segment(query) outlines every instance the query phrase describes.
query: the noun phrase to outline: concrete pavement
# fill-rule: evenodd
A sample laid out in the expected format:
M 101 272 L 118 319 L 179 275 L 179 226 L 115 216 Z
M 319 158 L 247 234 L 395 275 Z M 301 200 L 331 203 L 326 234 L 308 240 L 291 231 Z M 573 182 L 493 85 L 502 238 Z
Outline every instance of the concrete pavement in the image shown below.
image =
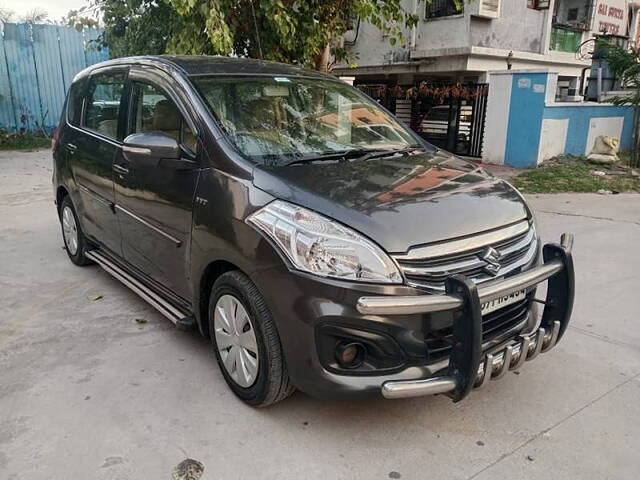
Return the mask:
M 242 405 L 226 387 L 206 340 L 193 333 L 180 332 L 139 298 L 95 266 L 80 268 L 71 264 L 65 254 L 52 200 L 50 152 L 18 153 L 0 152 L 0 427 L 0 479 L 170 479 L 173 468 L 187 456 L 205 464 L 203 479 L 480 479 L 507 478 L 550 479 L 636 479 L 640 471 L 640 268 L 640 195 L 562 195 L 530 197 L 544 240 L 555 240 L 565 230 L 576 234 L 577 297 L 573 322 L 562 342 L 552 351 L 456 405 L 443 396 L 390 402 L 379 398 L 356 402 L 320 402 L 299 393 L 272 408 L 256 410 Z

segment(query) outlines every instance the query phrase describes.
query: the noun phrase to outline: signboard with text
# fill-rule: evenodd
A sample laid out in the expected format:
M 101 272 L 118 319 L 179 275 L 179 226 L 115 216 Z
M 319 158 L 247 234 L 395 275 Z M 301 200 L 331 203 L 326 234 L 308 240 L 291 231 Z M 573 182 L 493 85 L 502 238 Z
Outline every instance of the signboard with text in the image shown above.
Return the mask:
M 628 14 L 627 0 L 598 0 L 595 7 L 594 22 L 592 28 L 594 32 L 601 33 L 605 33 L 613 35 L 627 36 Z

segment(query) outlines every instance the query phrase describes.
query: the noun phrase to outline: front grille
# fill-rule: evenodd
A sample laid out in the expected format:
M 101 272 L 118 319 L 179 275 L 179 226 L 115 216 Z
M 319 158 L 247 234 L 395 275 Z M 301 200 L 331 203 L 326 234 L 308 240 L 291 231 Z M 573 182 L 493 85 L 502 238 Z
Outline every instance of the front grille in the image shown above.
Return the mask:
M 503 229 L 449 242 L 412 248 L 407 255 L 395 255 L 394 258 L 398 264 L 408 284 L 435 293 L 443 293 L 445 289 L 444 283 L 446 278 L 454 274 L 462 274 L 478 284 L 499 278 L 504 278 L 519 272 L 525 267 L 532 265 L 536 258 L 538 244 L 535 227 L 524 221 Z M 495 271 L 491 271 L 491 263 L 481 257 L 489 247 L 494 248 L 500 258 L 493 258 Z
M 440 243 L 414 247 L 405 255 L 393 255 L 408 284 L 435 294 L 444 293 L 446 278 L 454 274 L 462 274 L 477 284 L 493 280 L 498 280 L 518 273 L 535 263 L 538 250 L 538 241 L 535 229 L 527 220 L 507 227 L 473 236 Z M 483 344 L 488 347 L 524 326 L 528 318 L 530 301 L 533 291 L 526 298 L 483 316 L 482 323 Z M 427 331 L 425 338 L 429 362 L 442 360 L 450 354 L 452 335 L 452 326 Z M 497 257 L 491 258 L 497 269 L 491 270 L 489 261 L 483 258 L 490 247 L 497 252 Z
M 516 331 L 524 326 L 528 318 L 530 300 L 531 294 L 527 297 L 517 302 L 483 316 L 482 323 L 482 340 L 484 345 L 498 339 L 508 332 Z M 441 360 L 448 356 L 450 353 L 452 342 L 453 326 L 428 332 L 425 337 L 425 341 L 429 362 Z

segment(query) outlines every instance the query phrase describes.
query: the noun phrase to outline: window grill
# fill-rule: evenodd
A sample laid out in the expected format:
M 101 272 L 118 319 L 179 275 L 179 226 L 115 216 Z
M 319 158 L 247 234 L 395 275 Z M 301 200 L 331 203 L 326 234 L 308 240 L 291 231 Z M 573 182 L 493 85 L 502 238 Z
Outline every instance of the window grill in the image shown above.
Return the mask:
M 464 10 L 463 4 L 464 4 L 463 0 L 431 0 L 430 2 L 426 2 L 425 7 L 425 18 L 438 18 L 462 14 Z

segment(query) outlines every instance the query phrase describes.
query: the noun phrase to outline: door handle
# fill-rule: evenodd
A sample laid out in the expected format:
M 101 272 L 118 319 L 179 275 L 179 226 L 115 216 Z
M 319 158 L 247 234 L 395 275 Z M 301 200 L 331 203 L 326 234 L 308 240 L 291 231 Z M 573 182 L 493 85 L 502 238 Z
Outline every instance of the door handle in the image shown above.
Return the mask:
M 69 143 L 66 145 L 67 151 L 68 149 L 69 154 L 73 155 L 77 150 L 78 147 L 75 144 Z
M 115 172 L 121 174 L 121 175 L 125 175 L 129 173 L 129 169 L 117 164 L 113 164 L 113 167 L 112 167 Z

